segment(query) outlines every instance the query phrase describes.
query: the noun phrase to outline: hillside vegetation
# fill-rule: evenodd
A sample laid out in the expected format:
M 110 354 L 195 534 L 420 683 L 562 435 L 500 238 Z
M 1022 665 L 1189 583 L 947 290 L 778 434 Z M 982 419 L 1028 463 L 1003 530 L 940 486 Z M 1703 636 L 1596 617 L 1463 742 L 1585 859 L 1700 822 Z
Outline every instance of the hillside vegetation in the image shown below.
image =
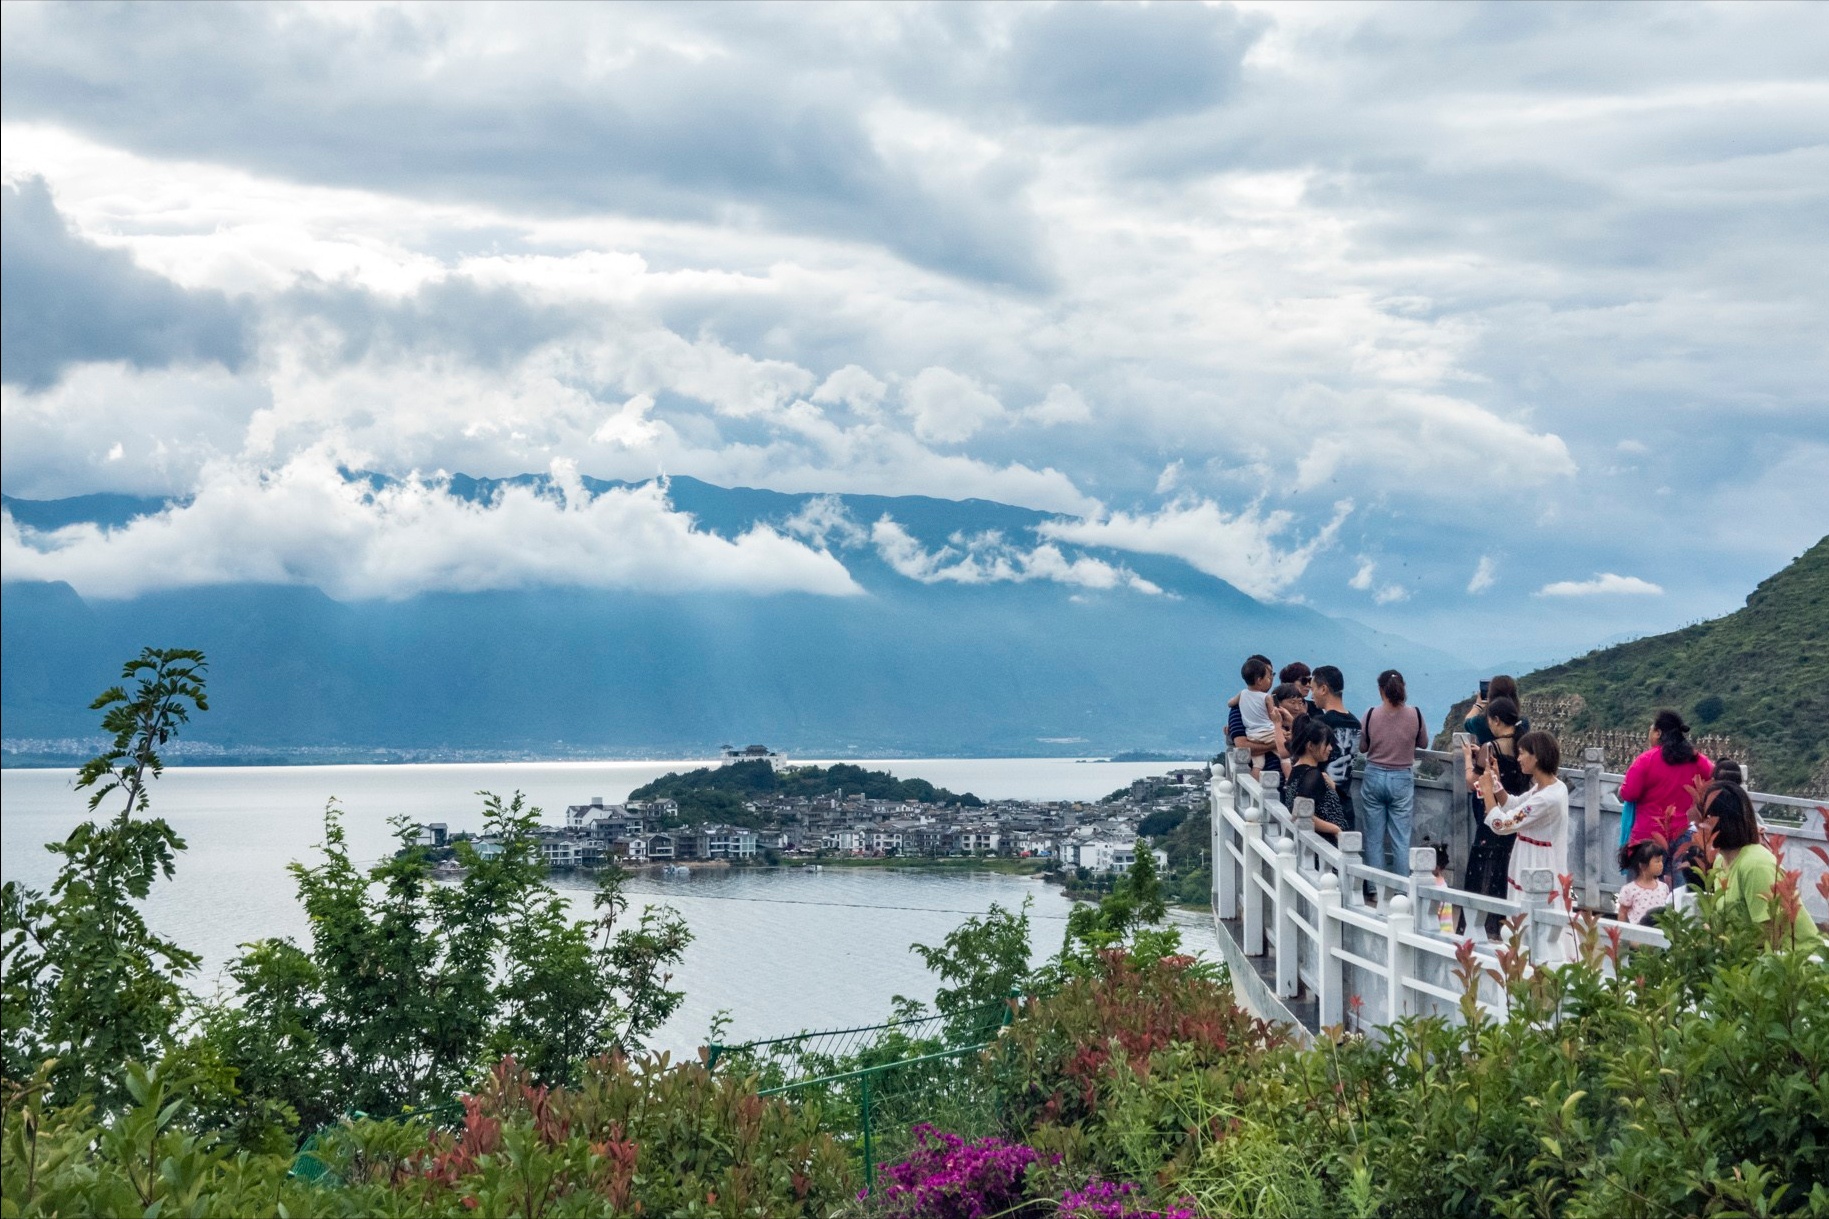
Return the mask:
M 1519 678 L 1526 697 L 1577 694 L 1586 705 L 1566 725 L 1570 732 L 1614 729 L 1644 731 L 1659 707 L 1676 707 L 1697 732 L 1724 735 L 1744 743 L 1750 755 L 1754 787 L 1784 793 L 1829 794 L 1829 623 L 1829 540 L 1828 536 L 1755 589 L 1741 610 L 1709 622 L 1615 646 Z
M 867 799 L 981 807 L 983 803 L 973 793 L 956 794 L 920 778 L 899 779 L 888 771 L 871 771 L 843 762 L 830 767 L 800 766 L 777 770 L 765 761 L 744 761 L 725 766 L 698 769 L 684 773 L 670 773 L 631 792 L 630 800 L 671 798 L 680 805 L 680 822 L 709 819 L 749 826 L 755 819 L 742 808 L 744 801 L 759 796 L 820 798 L 839 792 L 864 795 Z

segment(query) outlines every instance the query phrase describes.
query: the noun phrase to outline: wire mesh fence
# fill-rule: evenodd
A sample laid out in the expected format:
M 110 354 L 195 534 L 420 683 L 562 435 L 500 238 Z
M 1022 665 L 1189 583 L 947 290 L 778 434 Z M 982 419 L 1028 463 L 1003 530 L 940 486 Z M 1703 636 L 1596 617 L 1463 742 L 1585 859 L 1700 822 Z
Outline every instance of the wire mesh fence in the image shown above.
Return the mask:
M 823 1124 L 860 1156 L 866 1191 L 874 1194 L 877 1163 L 903 1157 L 914 1148 L 913 1128 L 926 1122 L 969 1137 L 995 1133 L 1001 1125 L 993 1090 L 984 1086 L 982 1054 L 1012 1014 L 1011 1003 L 1000 1002 L 970 1013 L 913 1017 L 870 1026 L 804 1032 L 790 1036 L 708 1048 L 708 1063 L 716 1070 L 741 1072 L 754 1078 L 760 1095 L 784 1095 L 798 1104 L 820 1106 Z

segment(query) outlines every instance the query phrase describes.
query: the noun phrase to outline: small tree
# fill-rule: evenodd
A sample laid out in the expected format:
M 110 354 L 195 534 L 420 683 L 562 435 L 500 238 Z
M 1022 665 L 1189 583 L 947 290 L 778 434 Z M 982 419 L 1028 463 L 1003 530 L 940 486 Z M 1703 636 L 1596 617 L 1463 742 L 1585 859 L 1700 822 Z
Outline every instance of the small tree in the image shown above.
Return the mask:
M 1158 927 L 1167 918 L 1167 905 L 1155 855 L 1147 845 L 1139 842 L 1130 869 L 1095 906 L 1079 904 L 1069 913 L 1065 938 L 1055 966 L 1062 975 L 1082 974 L 1093 968 L 1101 951 L 1126 947 L 1132 957 L 1144 964 L 1177 953 L 1181 937 L 1175 927 Z
M 411 825 L 397 820 L 398 852 L 365 870 L 354 865 L 335 802 L 326 811 L 322 863 L 291 865 L 313 929 L 309 949 L 281 939 L 256 942 L 231 969 L 238 992 L 205 1017 L 206 1043 L 239 1076 L 239 1111 L 217 1119 L 255 1140 L 275 1115 L 308 1127 L 324 1125 L 349 1108 L 381 1115 L 445 1102 L 469 1085 L 486 1065 L 509 1053 L 546 1083 L 567 1080 L 581 1059 L 616 1048 L 630 1050 L 677 1008 L 683 994 L 666 985 L 691 936 L 682 919 L 670 909 L 646 909 L 633 929 L 614 926 L 627 905 L 618 873 L 607 874 L 596 898 L 597 919 L 577 922 L 564 899 L 547 884 L 535 834 L 538 816 L 518 792 L 508 800 L 483 792 L 485 835 L 500 847 L 486 855 L 464 840 L 455 846 L 465 871 L 456 883 L 439 883 Z
M 162 750 L 194 711 L 207 710 L 204 655 L 196 650 L 148 648 L 123 667 L 123 683 L 102 693 L 92 704 L 113 739 L 108 749 L 82 766 L 75 786 L 92 791 L 87 806 L 93 814 L 110 795 L 120 799 L 120 810 L 109 822 L 84 821 L 62 842 L 46 846 L 64 859 L 48 895 L 8 881 L 0 895 L 0 970 L 3 974 L 4 1074 L 15 1083 L 30 1078 L 43 1059 L 57 1060 L 49 1078 L 52 1099 L 64 1104 L 89 1095 L 106 1108 L 123 1100 L 121 1066 L 130 1059 L 145 1059 L 168 1047 L 185 1005 L 181 978 L 196 968 L 200 958 L 150 931 L 138 908 L 160 876 L 170 879 L 184 842 L 164 819 L 142 817 L 150 805 L 149 783 L 163 773 Z
M 1026 898 L 1016 913 L 994 903 L 983 917 L 973 916 L 947 935 L 938 948 L 916 943 L 910 949 L 919 955 L 927 968 L 952 985 L 937 990 L 934 1007 L 947 1019 L 949 1035 L 954 1042 L 975 1041 L 985 1030 L 986 1012 L 1024 987 L 1030 976 L 1030 913 L 1032 898 Z

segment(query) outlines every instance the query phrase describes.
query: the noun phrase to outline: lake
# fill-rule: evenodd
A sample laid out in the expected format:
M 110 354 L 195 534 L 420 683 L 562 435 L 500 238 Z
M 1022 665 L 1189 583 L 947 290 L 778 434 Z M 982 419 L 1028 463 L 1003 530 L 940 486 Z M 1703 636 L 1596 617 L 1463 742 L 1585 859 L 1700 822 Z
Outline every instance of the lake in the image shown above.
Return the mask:
M 981 872 L 855 869 L 700 869 L 680 880 L 639 872 L 629 882 L 633 905 L 670 903 L 686 917 L 695 935 L 675 982 L 687 995 L 679 1012 L 652 1040 L 655 1047 L 691 1053 L 720 1008 L 731 1012 L 730 1040 L 881 1021 L 896 994 L 930 1001 L 935 985 L 908 946 L 912 942 L 936 943 L 968 916 L 1034 898 L 1032 939 L 1039 959 L 1057 949 L 1069 903 L 1057 889 L 1032 878 Z M 523 792 L 552 825 L 562 823 L 564 806 L 600 796 L 612 804 L 661 774 L 704 764 L 692 762 L 568 762 L 377 766 L 169 768 L 153 788 L 153 813 L 165 817 L 187 841 L 174 881 L 159 883 L 145 909 L 152 927 L 205 958 L 198 990 L 210 991 L 240 943 L 272 936 L 308 937 L 287 863 L 315 859 L 326 801 L 339 801 L 353 859 L 378 860 L 394 849 L 388 820 L 445 821 L 454 831 L 482 828 L 480 791 Z M 987 798 L 1095 799 L 1171 764 L 1077 762 L 1065 759 L 901 759 L 857 763 Z M 0 770 L 0 876 L 43 889 L 54 879 L 56 859 L 41 844 L 62 837 L 85 816 L 86 794 L 73 791 L 71 770 Z M 1202 916 L 1177 913 L 1189 949 L 1217 955 L 1211 924 Z M 588 911 L 588 877 L 555 876 L 556 887 L 576 890 Z

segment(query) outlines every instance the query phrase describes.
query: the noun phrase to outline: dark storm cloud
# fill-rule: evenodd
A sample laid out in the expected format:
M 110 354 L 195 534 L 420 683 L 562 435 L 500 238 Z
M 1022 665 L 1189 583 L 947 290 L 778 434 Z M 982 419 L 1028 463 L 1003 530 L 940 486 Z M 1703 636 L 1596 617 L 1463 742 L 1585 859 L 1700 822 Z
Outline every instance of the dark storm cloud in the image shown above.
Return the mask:
M 0 379 L 30 390 L 43 390 L 56 383 L 66 368 L 76 363 L 121 360 L 143 369 L 212 361 L 237 370 L 246 356 L 244 306 L 217 291 L 190 291 L 137 265 L 126 252 L 107 249 L 70 232 L 42 178 L 31 178 L 0 190 Z
M 878 243 L 915 263 L 972 279 L 1036 288 L 1046 279 L 1028 218 L 1015 196 L 1025 180 L 1020 165 L 1007 161 L 973 177 L 963 190 L 938 190 L 877 152 L 851 95 L 824 65 L 716 55 L 701 60 L 656 43 L 623 42 L 614 30 L 590 50 L 611 62 L 599 65 L 556 29 L 516 47 L 467 44 L 450 14 L 381 12 L 348 25 L 279 6 L 53 6 L 10 17 L 1 85 L 9 118 L 55 120 L 146 153 L 218 160 L 304 181 L 366 187 L 422 197 L 464 199 L 550 214 L 610 212 L 717 220 L 736 208 L 756 211 L 781 228 Z M 532 10 L 529 27 L 562 17 L 563 10 Z

